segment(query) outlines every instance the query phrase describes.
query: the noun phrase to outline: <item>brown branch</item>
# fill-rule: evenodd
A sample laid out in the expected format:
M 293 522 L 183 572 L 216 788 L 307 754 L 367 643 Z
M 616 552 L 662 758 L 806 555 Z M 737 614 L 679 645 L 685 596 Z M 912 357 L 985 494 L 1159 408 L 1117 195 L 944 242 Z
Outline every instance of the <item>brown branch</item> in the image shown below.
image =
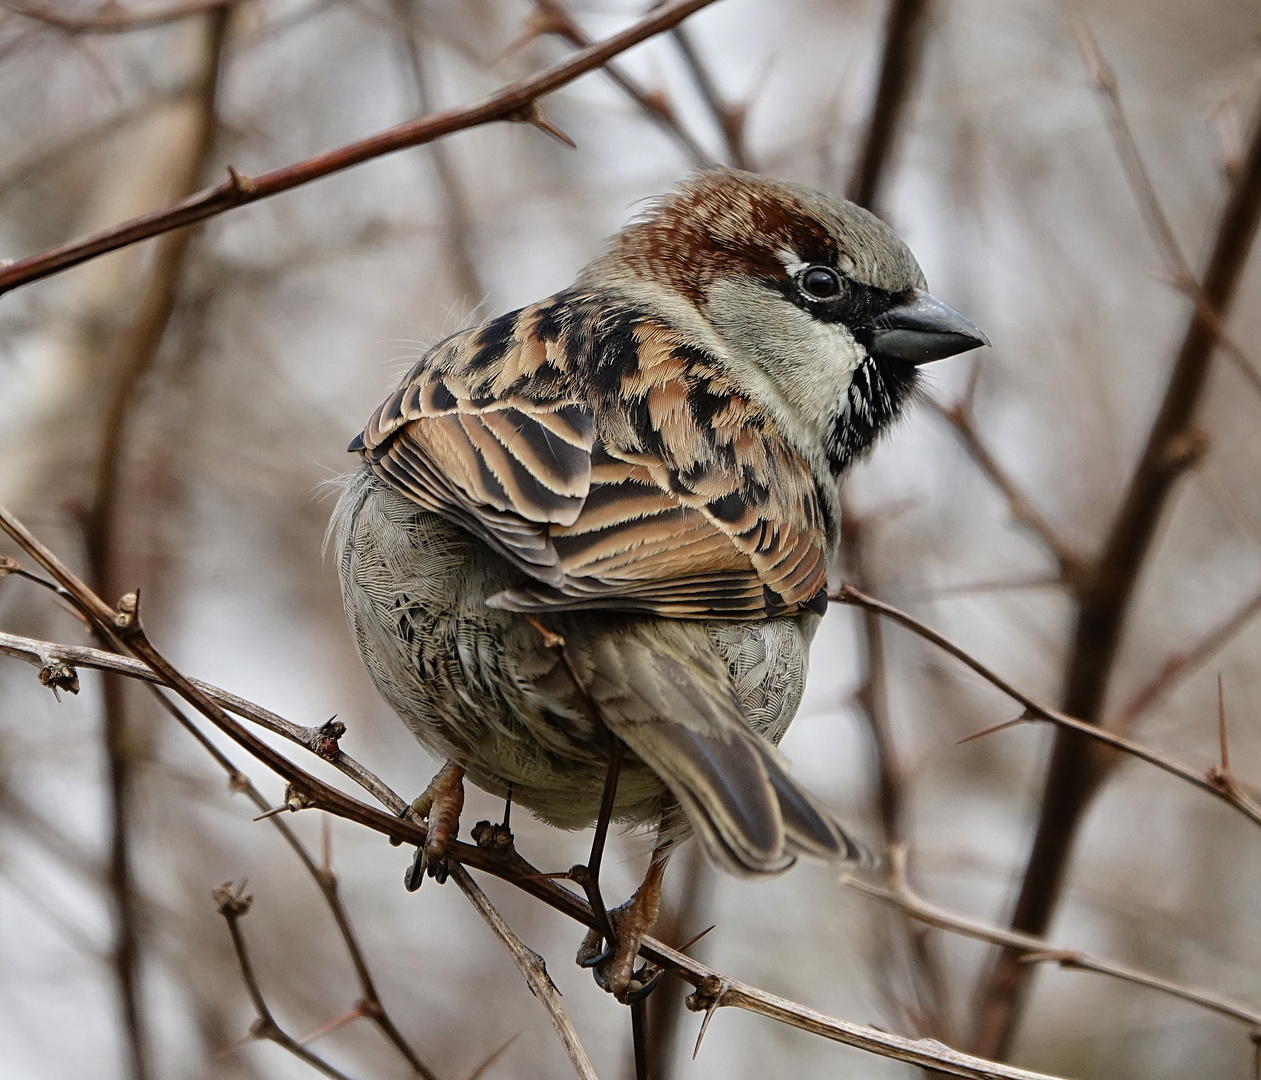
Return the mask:
M 273 1018 L 252 966 L 243 934 L 239 925 L 240 918 L 247 913 L 253 898 L 242 891 L 234 891 L 230 883 L 225 883 L 214 890 L 213 897 L 218 911 L 225 918 L 247 991 L 258 1016 L 250 1028 L 250 1038 L 271 1041 L 332 1080 L 349 1080 L 346 1074 L 335 1068 L 283 1031 Z
M 549 977 L 542 957 L 524 945 L 464 868 L 457 863 L 452 863 L 449 870 L 450 877 L 507 949 L 524 977 L 531 992 L 542 1004 L 559 1036 L 577 1075 L 584 1080 L 598 1080 L 595 1070 L 580 1042 L 576 1031 L 561 1006 L 559 993 Z
M 1033 719 L 1046 720 L 1065 730 L 1109 746 L 1162 769 L 1221 799 L 1255 823 L 1261 826 L 1261 805 L 1237 790 L 1227 790 L 1222 784 L 1178 761 L 1120 735 L 1047 706 L 1004 679 L 959 646 L 901 610 L 870 597 L 846 584 L 828 598 L 834 602 L 859 606 L 878 612 L 953 656 L 1002 692 L 1025 707 L 1026 714 L 997 726 L 969 736 L 968 740 Z
M 436 141 L 430 144 L 429 155 L 443 195 L 447 245 L 452 275 L 457 290 L 475 304 L 482 303 L 487 294 L 471 255 L 472 229 L 467 197 L 453 160 L 444 142 Z M 433 111 L 419 23 L 416 17 L 416 5 L 408 0 L 395 0 L 395 15 L 401 34 L 404 57 L 411 80 L 418 112 L 425 114 Z
M 320 726 L 306 727 L 295 724 L 256 704 L 211 684 L 190 678 L 190 683 L 221 707 L 295 743 L 325 759 L 387 806 L 391 793 L 388 788 L 374 786 L 375 776 L 337 747 L 336 741 L 344 729 L 336 720 Z M 42 683 L 68 690 L 63 681 L 73 677 L 65 669 L 83 667 L 119 674 L 160 686 L 167 686 L 161 677 L 144 663 L 118 654 L 88 647 L 60 644 L 0 633 L 0 653 L 24 660 L 40 668 Z
M 108 636 L 114 637 L 113 627 L 125 635 L 127 646 L 143 658 L 161 682 L 170 687 L 262 763 L 290 782 L 295 792 L 292 807 L 317 807 L 413 846 L 424 845 L 425 830 L 403 816 L 408 804 L 378 780 L 374 787 L 384 792 L 388 815 L 353 799 L 305 772 L 231 720 L 205 694 L 173 668 L 149 645 L 138 620 L 134 597 L 126 597 L 116 612 L 95 595 L 7 510 L 0 505 L 0 526 L 73 597 L 85 615 L 97 622 Z M 975 1080 L 1049 1080 L 1044 1075 L 1012 1068 L 955 1051 L 933 1040 L 911 1040 L 862 1025 L 848 1023 L 723 976 L 708 967 L 650 937 L 644 937 L 639 953 L 658 966 L 667 968 L 699 990 L 689 1003 L 700 1010 L 715 1009 L 720 1005 L 741 1008 L 851 1046 L 908 1063 Z M 596 916 L 584 901 L 535 869 L 511 849 L 484 849 L 453 841 L 447 848 L 448 860 L 493 874 L 588 927 L 596 927 Z M 232 764 L 202 735 L 200 743 L 230 770 Z
M 708 68 L 701 58 L 688 32 L 680 25 L 672 30 L 671 34 L 681 54 L 702 99 L 711 113 L 723 137 L 730 163 L 736 168 L 748 170 L 753 169 L 745 144 L 745 125 L 747 114 L 747 103 L 733 105 L 724 100 Z
M 138 387 L 152 369 L 176 303 L 191 234 L 186 230 L 164 236 L 157 246 L 154 262 L 140 295 L 136 313 L 105 366 L 106 398 L 101 443 L 95 450 L 96 470 L 90 503 L 84 515 L 84 540 L 90 580 L 98 593 L 118 594 L 122 575 L 119 554 L 127 542 L 121 531 L 125 522 L 120 502 L 122 476 L 135 414 L 141 403 Z M 103 681 L 103 742 L 108 766 L 109 862 L 106 880 L 114 913 L 113 960 L 132 1077 L 143 1080 L 150 1072 L 140 981 L 139 899 L 133 882 L 130 823 L 134 782 L 132 760 L 136 752 L 135 718 L 130 717 L 123 680 L 107 676 Z M 194 191 L 209 157 L 215 131 L 218 79 L 229 10 L 220 4 L 208 18 L 197 73 L 191 81 L 192 116 L 186 152 L 177 166 L 172 188 L 180 197 Z
M 1193 672 L 1248 624 L 1261 610 L 1261 591 L 1258 591 L 1233 613 L 1206 634 L 1189 649 L 1171 655 L 1152 679 L 1137 691 L 1127 704 L 1121 708 L 1113 718 L 1107 721 L 1107 727 L 1114 731 L 1125 731 L 1134 720 L 1164 697 L 1184 678 Z
M 619 67 L 606 63 L 604 72 L 641 110 L 657 127 L 677 143 L 699 168 L 713 166 L 713 158 L 681 123 L 662 92 L 647 90 Z M 581 50 L 590 47 L 591 39 L 558 0 L 534 0 L 536 10 L 526 33 L 527 39 L 548 33 L 557 35 Z M 520 42 L 512 48 L 520 48 Z
M 915 893 L 907 883 L 905 873 L 905 848 L 892 852 L 891 885 L 888 889 L 865 882 L 851 874 L 844 875 L 842 882 L 850 888 L 893 905 L 908 916 L 927 925 L 1021 952 L 1025 964 L 1054 962 L 1063 968 L 1094 972 L 1161 992 L 1256 1028 L 1261 1026 L 1261 1014 L 1224 998 L 1108 961 L 1095 958 L 1078 950 L 1053 948 L 1042 938 L 998 928 L 958 916 L 929 904 Z
M 1228 313 L 1246 264 L 1261 212 L 1261 125 L 1257 124 L 1237 182 L 1221 212 L 1202 287 L 1205 304 L 1195 306 L 1141 455 L 1086 586 L 1079 591 L 1079 608 L 1070 646 L 1062 711 L 1098 724 L 1134 589 L 1176 480 L 1202 455 L 1206 442 L 1193 423 L 1208 378 L 1217 338 L 1205 310 L 1221 321 Z M 1056 737 L 1033 842 L 1011 923 L 1013 931 L 1044 935 L 1057 903 L 1072 842 L 1087 805 L 1106 771 L 1079 733 L 1060 731 Z M 1010 1046 L 1028 986 L 1029 970 L 1010 949 L 1003 952 L 983 981 L 974 1046 L 983 1056 L 1002 1057 Z
M 890 0 L 886 16 L 881 65 L 875 97 L 861 151 L 849 183 L 847 197 L 862 206 L 874 209 L 886 170 L 889 166 L 896 135 L 922 60 L 922 36 L 929 0 Z
M 282 817 L 270 816 L 269 821 L 278 829 L 321 892 L 341 936 L 361 989 L 357 1014 L 370 1020 L 424 1080 L 435 1080 L 433 1073 L 417 1056 L 383 1006 L 351 922 L 340 897 L 335 876 L 329 868 L 318 864 Z M 158 674 L 139 661 L 89 647 L 56 644 L 0 633 L 0 652 L 38 666 L 43 684 L 77 692 L 77 666 L 117 673 L 156 686 L 165 685 Z M 337 748 L 337 739 L 345 728 L 333 720 L 319 727 L 302 728 L 251 702 L 206 683 L 193 681 L 207 696 L 222 706 L 314 752 L 375 796 L 404 805 L 401 799 L 364 767 Z M 159 694 L 158 701 L 197 739 L 227 773 L 233 791 L 245 794 L 261 812 L 269 809 L 268 799 L 167 699 Z
M 1115 74 L 1103 56 L 1084 17 L 1078 17 L 1074 23 L 1080 47 L 1095 88 L 1104 106 L 1105 117 L 1127 180 L 1149 233 L 1160 251 L 1172 284 L 1190 298 L 1220 345 L 1253 389 L 1261 392 L 1261 370 L 1225 328 L 1194 274 L 1163 208 L 1123 107 Z
M 55 6 L 39 3 L 34 0 L 0 0 L 0 6 L 23 17 L 72 33 L 111 34 L 149 28 L 232 6 L 240 0 L 182 0 L 133 11 L 115 2 L 106 2 L 93 13 L 69 13 Z
M 928 402 L 931 409 L 947 422 L 963 442 L 971 459 L 982 473 L 1005 499 L 1012 520 L 1033 535 L 1057 562 L 1062 584 L 1076 592 L 1085 584 L 1090 568 L 1089 560 L 1070 546 L 1033 504 L 989 450 L 980 436 L 969 399 L 948 407 L 929 397 Z
M 172 230 L 203 221 L 236 207 L 261 200 L 381 156 L 430 141 L 453 132 L 497 121 L 532 120 L 530 112 L 540 97 L 605 64 L 611 58 L 672 27 L 716 0 L 671 0 L 621 32 L 576 53 L 550 68 L 512 83 L 477 102 L 417 118 L 368 137 L 253 178 L 231 172 L 228 180 L 164 209 L 0 267 L 0 294 L 112 251 Z

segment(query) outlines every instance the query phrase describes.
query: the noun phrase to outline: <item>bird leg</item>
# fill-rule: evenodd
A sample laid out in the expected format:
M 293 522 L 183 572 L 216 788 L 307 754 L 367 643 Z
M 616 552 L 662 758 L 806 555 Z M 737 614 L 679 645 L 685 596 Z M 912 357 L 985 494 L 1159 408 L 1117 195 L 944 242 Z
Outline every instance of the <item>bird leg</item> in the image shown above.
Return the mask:
M 631 1004 L 641 1001 L 654 989 L 661 972 L 647 963 L 637 972 L 635 966 L 641 941 L 656 922 L 659 914 L 663 878 L 666 861 L 663 848 L 660 844 L 654 853 L 645 879 L 630 899 L 609 914 L 616 933 L 616 940 L 611 957 L 595 969 L 597 980 L 621 1002 Z
M 446 877 L 445 851 L 448 841 L 458 834 L 459 817 L 464 805 L 464 767 L 449 760 L 430 782 L 424 791 L 411 805 L 411 809 L 417 816 L 426 819 L 427 838 L 406 878 L 409 890 L 417 889 L 426 871 L 442 884 Z
M 611 757 L 604 798 L 591 858 L 579 878 L 597 919 L 597 926 L 590 929 L 580 945 L 576 959 L 580 966 L 591 967 L 597 983 L 625 1004 L 641 1002 L 655 986 L 661 973 L 646 965 L 637 972 L 634 967 L 641 941 L 656 922 L 659 913 L 663 873 L 673 842 L 658 840 L 644 881 L 629 900 L 612 911 L 605 911 L 598 883 L 598 875 L 621 757 L 620 749 Z
M 595 917 L 596 926 L 589 931 L 579 951 L 577 961 L 582 966 L 594 966 L 607 958 L 607 950 L 600 951 L 601 941 L 607 941 L 611 950 L 616 934 L 603 900 L 599 884 L 599 875 L 624 754 L 624 743 L 612 737 L 605 783 L 590 854 L 586 866 L 574 866 L 568 875 L 582 886 Z

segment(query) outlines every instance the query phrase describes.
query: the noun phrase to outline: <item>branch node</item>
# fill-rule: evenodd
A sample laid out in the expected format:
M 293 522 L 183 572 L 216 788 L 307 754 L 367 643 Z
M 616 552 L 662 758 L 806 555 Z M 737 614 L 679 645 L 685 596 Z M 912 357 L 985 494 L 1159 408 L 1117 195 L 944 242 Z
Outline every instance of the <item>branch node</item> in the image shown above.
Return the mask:
M 45 659 L 38 673 L 38 677 L 41 684 L 51 689 L 59 702 L 61 689 L 75 695 L 79 692 L 80 684 L 76 669 L 63 659 L 54 657 L 50 657 Z
M 115 628 L 125 631 L 135 626 L 139 602 L 138 593 L 130 592 L 123 595 L 116 603 L 113 621 Z
M 253 900 L 252 895 L 245 892 L 245 884 L 244 880 L 238 888 L 234 888 L 233 883 L 229 881 L 221 884 L 212 891 L 212 897 L 219 913 L 230 920 L 234 920 L 246 914 L 249 910 Z
M 536 99 L 504 118 L 510 121 L 530 124 L 572 149 L 576 149 L 577 145 L 572 138 L 548 120 L 544 115 Z
M 705 978 L 685 1001 L 686 1008 L 694 1012 L 704 1011 L 705 1015 L 700 1028 L 692 1057 L 696 1059 L 704 1037 L 713 1016 L 731 985 L 727 979 L 711 974 Z
M 1171 437 L 1165 444 L 1161 457 L 1161 463 L 1165 469 L 1171 472 L 1181 472 L 1192 467 L 1205 456 L 1211 446 L 1209 436 L 1201 429 L 1192 427 L 1185 429 Z
M 511 829 L 500 823 L 493 823 L 488 820 L 483 820 L 476 823 L 471 832 L 471 838 L 479 848 L 497 851 L 509 850 L 513 845 L 514 839 Z
M 329 761 L 334 761 L 341 752 L 338 742 L 339 738 L 346 733 L 346 725 L 338 720 L 334 716 L 322 725 L 315 731 L 309 748 L 318 756 Z
M 228 164 L 227 169 L 229 176 L 229 183 L 234 191 L 242 195 L 252 195 L 258 192 L 258 185 L 255 179 L 249 175 L 240 173 L 232 166 Z

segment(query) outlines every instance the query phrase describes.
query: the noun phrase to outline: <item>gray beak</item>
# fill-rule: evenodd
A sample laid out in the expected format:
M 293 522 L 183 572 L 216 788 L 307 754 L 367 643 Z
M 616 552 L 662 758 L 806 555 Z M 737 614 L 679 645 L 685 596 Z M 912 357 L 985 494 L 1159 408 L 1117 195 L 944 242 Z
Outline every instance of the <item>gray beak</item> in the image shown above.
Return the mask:
M 918 365 L 952 356 L 991 343 L 986 335 L 969 320 L 925 291 L 915 289 L 913 299 L 890 308 L 873 319 L 868 327 L 870 335 L 869 352 L 876 358 L 886 357 Z

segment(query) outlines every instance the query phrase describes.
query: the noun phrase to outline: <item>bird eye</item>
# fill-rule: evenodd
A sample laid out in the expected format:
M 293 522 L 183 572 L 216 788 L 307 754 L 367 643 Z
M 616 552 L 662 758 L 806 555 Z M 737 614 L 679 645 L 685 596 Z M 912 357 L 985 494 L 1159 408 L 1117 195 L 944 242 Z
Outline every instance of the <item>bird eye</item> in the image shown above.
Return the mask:
M 823 299 L 835 296 L 840 290 L 841 284 L 838 272 L 826 266 L 812 266 L 803 271 L 799 279 L 799 285 L 803 292 L 812 298 Z

